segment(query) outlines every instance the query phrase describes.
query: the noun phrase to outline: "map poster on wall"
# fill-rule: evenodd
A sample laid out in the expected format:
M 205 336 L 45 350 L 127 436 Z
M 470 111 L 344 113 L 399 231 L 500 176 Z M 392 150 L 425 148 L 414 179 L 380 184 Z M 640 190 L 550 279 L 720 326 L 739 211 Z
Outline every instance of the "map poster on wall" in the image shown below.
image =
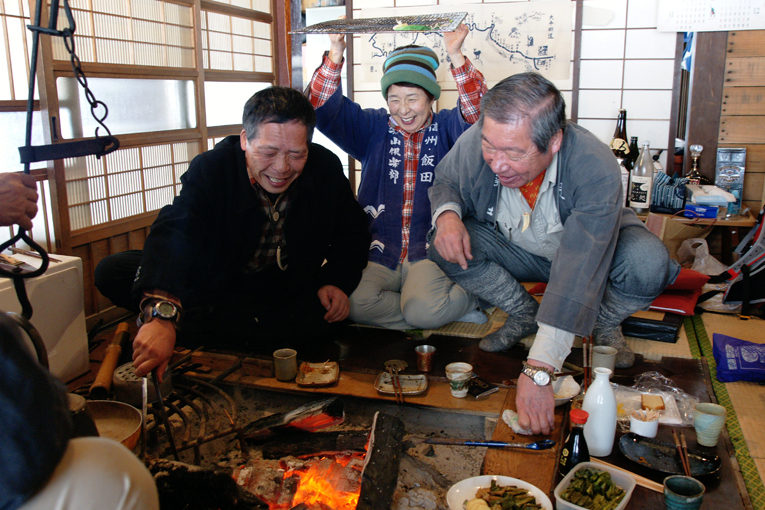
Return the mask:
M 484 75 L 488 81 L 498 81 L 508 76 L 522 72 L 535 71 L 552 80 L 567 79 L 569 75 L 572 46 L 572 23 L 574 2 L 565 0 L 548 2 L 526 2 L 495 4 L 464 4 L 457 6 L 430 6 L 406 8 L 362 9 L 359 14 L 360 18 L 390 17 L 432 13 L 434 9 L 444 10 L 467 11 L 468 15 L 463 22 L 471 30 L 463 45 L 463 52 Z M 383 64 L 389 53 L 397 47 L 412 44 L 430 47 L 440 56 L 441 64 L 437 71 L 439 81 L 452 81 L 442 33 L 422 33 L 363 34 L 360 39 L 360 50 L 355 56 L 362 64 L 355 78 L 359 87 L 379 87 Z
M 756 30 L 765 29 L 765 0 L 659 0 L 657 23 L 657 30 L 665 32 L 700 32 L 719 31 Z

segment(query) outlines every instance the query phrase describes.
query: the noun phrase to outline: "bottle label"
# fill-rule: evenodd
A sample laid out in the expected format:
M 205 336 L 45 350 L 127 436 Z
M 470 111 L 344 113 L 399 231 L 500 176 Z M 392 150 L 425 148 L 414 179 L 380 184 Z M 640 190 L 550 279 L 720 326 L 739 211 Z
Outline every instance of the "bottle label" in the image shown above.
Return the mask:
M 623 152 L 625 155 L 630 153 L 629 145 L 626 141 L 620 138 L 614 138 L 611 142 L 610 147 L 612 151 L 616 151 Z
M 651 177 L 643 176 L 639 176 L 631 175 L 630 192 L 630 207 L 646 208 L 650 205 Z

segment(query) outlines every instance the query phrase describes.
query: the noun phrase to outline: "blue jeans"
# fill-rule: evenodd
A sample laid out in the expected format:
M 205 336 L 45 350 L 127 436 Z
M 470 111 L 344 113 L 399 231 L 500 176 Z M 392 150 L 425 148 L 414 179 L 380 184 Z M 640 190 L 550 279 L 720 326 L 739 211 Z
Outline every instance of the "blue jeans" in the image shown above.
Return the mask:
M 608 317 L 617 324 L 638 310 L 646 309 L 668 284 L 674 281 L 680 270 L 679 264 L 670 258 L 667 250 L 660 239 L 645 228 L 638 226 L 632 226 L 621 229 L 612 262 L 603 303 L 614 301 L 614 306 L 604 307 L 610 310 L 618 309 L 620 317 Z M 468 269 L 464 270 L 457 264 L 445 261 L 438 253 L 432 242 L 436 230 L 429 232 L 429 258 L 438 264 L 447 275 L 458 283 L 482 274 L 488 264 L 493 262 L 501 266 L 518 282 L 548 282 L 550 277 L 551 261 L 526 251 L 511 242 L 501 233 L 486 223 L 479 222 L 473 218 L 468 218 L 463 221 L 470 236 L 473 259 L 468 261 Z M 479 295 L 479 297 L 493 304 L 491 296 Z

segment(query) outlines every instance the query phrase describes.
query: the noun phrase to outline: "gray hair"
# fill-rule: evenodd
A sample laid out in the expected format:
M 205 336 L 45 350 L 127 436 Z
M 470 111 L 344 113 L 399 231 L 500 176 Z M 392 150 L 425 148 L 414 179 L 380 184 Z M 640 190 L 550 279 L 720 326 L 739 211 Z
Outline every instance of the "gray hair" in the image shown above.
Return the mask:
M 481 101 L 481 113 L 480 124 L 486 116 L 501 124 L 509 124 L 519 122 L 525 119 L 529 119 L 531 128 L 531 139 L 540 153 L 547 153 L 551 139 L 560 130 L 564 130 L 566 125 L 565 108 L 565 102 L 559 90 L 548 80 L 537 73 L 519 73 L 503 79 L 485 94 Z
M 307 142 L 310 143 L 316 123 L 316 117 L 314 109 L 307 97 L 297 90 L 287 87 L 273 86 L 255 93 L 246 103 L 243 110 L 242 122 L 248 142 L 259 135 L 260 124 L 273 123 L 281 124 L 295 120 L 307 128 Z

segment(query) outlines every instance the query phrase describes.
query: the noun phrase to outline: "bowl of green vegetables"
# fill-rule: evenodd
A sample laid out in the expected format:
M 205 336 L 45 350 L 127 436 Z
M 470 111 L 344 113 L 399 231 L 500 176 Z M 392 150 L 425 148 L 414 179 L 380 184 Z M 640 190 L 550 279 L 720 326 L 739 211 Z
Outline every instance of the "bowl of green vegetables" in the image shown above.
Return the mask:
M 628 474 L 597 463 L 583 462 L 575 466 L 563 479 L 554 490 L 554 495 L 556 499 L 556 510 L 623 510 L 626 506 L 636 485 L 635 478 Z

